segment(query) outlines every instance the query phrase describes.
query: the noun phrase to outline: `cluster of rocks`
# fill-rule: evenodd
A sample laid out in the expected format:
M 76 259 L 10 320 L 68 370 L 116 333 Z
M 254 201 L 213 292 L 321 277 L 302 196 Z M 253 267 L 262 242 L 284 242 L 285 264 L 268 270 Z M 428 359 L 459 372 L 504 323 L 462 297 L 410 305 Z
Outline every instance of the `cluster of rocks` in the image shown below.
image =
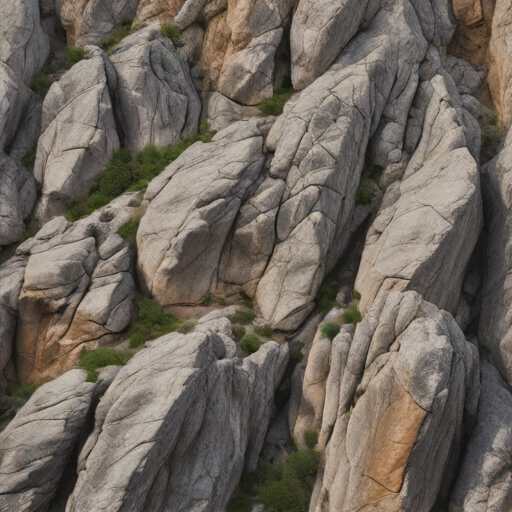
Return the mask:
M 509 512 L 512 501 L 512 348 L 509 238 L 512 234 L 512 128 L 495 158 L 484 162 L 481 125 L 489 124 L 491 96 L 503 132 L 512 125 L 511 6 L 506 0 L 116 0 L 20 0 L 0 8 L 0 393 L 13 381 L 43 384 L 0 435 L 0 509 L 27 511 L 224 511 L 244 471 L 255 471 L 270 426 L 287 430 L 300 447 L 307 431 L 318 431 L 321 461 L 309 511 Z M 206 315 L 189 334 L 171 333 L 148 343 L 122 368 L 106 367 L 94 385 L 77 366 L 81 351 L 117 345 L 132 318 L 135 287 L 167 308 L 195 306 L 216 297 L 250 297 L 260 324 L 285 332 L 286 342 L 267 341 L 252 355 L 243 357 L 224 309 Z M 144 192 L 126 193 L 74 224 L 64 217 L 73 203 L 96 188 L 111 157 L 122 147 L 135 155 L 149 145 L 165 148 L 195 136 L 202 119 L 217 131 L 210 142 L 195 142 L 151 181 Z M 315 307 L 322 282 L 331 274 L 351 275 L 339 298 L 354 297 L 363 321 L 345 325 L 333 339 L 326 335 Z M 86 58 L 56 76 L 44 100 L 28 88 L 36 74 L 62 50 L 62 32 L 69 46 L 83 47 Z M 294 369 L 289 400 L 277 421 L 275 397 L 289 361 L 289 346 L 301 342 L 305 357 Z M 256 107 L 288 79 L 295 91 L 279 116 L 263 117 Z M 98 45 L 126 23 L 133 28 L 108 54 Z M 140 219 L 134 244 L 122 239 L 117 230 Z M 40 228 L 35 235 L 21 242 L 31 215 Z M 363 183 L 375 198 L 370 208 L 358 197 Z M 166 37 L 165 22 L 180 30 L 179 41 Z M 35 146 L 33 173 L 21 163 Z M 326 318 L 338 321 L 343 309 L 333 309 Z M 368 173 L 378 167 L 383 172 L 372 182 Z

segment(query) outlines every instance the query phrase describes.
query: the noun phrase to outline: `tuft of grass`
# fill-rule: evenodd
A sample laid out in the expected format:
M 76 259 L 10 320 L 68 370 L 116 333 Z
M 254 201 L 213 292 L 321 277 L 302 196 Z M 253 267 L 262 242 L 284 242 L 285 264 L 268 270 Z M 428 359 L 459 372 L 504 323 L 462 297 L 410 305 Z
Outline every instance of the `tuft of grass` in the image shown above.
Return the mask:
M 257 327 L 255 330 L 256 334 L 265 338 L 271 339 L 273 336 L 273 331 L 270 325 L 263 325 L 265 326 Z
M 24 166 L 28 171 L 33 172 L 36 156 L 36 150 L 37 149 L 33 148 L 22 158 L 22 163 Z
M 318 442 L 319 436 L 317 431 L 313 429 L 309 429 L 311 430 L 307 430 L 304 434 L 304 439 L 306 446 L 310 449 L 314 449 Z
M 87 382 L 96 382 L 99 375 L 97 370 L 110 365 L 124 366 L 130 358 L 131 354 L 117 351 L 111 348 L 101 348 L 101 349 L 90 351 L 85 350 L 81 355 L 78 367 L 87 371 Z
M 38 385 L 27 383 L 20 383 L 18 384 L 12 384 L 8 386 L 7 393 L 8 395 L 14 398 L 16 398 L 24 402 L 28 401 L 37 389 Z
M 291 356 L 296 362 L 300 362 L 302 361 L 304 356 L 302 352 L 303 345 L 297 345 L 294 349 L 291 354 Z
M 256 352 L 260 348 L 261 344 L 259 337 L 255 334 L 245 334 L 240 341 L 240 345 L 246 356 L 248 356 Z
M 333 308 L 337 305 L 336 300 L 337 295 L 339 288 L 339 284 L 335 281 L 326 281 L 321 287 L 317 295 L 317 308 L 319 312 L 326 314 Z
M 227 317 L 231 322 L 233 324 L 249 325 L 253 322 L 256 317 L 256 315 L 252 310 L 248 309 L 243 309 L 238 311 L 233 315 Z
M 321 330 L 322 334 L 326 337 L 332 340 L 338 335 L 341 329 L 340 325 L 334 322 L 326 322 L 326 323 L 322 325 Z
M 361 313 L 359 312 L 357 304 L 354 302 L 352 302 L 347 310 L 343 313 L 342 318 L 343 323 L 348 324 L 352 324 L 356 325 L 357 323 L 361 322 L 362 318 Z
M 361 299 L 361 295 L 358 291 L 354 290 L 353 293 L 353 300 L 357 300 L 357 301 Z
M 293 93 L 293 89 L 283 88 L 278 88 L 276 87 L 272 98 L 266 98 L 260 103 L 259 108 L 260 112 L 265 116 L 278 116 L 283 113 L 285 103 L 289 100 Z
M 171 313 L 166 313 L 160 305 L 155 301 L 145 297 L 136 292 L 135 301 L 135 307 L 136 313 L 134 318 L 127 329 L 130 336 L 130 348 L 136 348 L 143 345 L 147 341 L 152 340 L 169 333 L 177 330 L 181 325 L 183 321 Z
M 176 45 L 179 43 L 180 36 L 180 32 L 178 28 L 172 24 L 168 23 L 165 23 L 161 25 L 161 34 L 165 37 L 169 39 Z
M 493 115 L 488 119 L 488 124 L 482 127 L 481 134 L 482 153 L 484 154 L 486 160 L 490 160 L 500 152 L 503 142 L 503 134 L 499 127 L 499 123 L 497 115 Z
M 245 335 L 246 334 L 246 330 L 244 326 L 242 325 L 234 324 L 236 325 L 232 325 L 232 331 L 236 341 L 240 341 Z
M 182 334 L 187 334 L 193 331 L 197 324 L 198 323 L 196 319 L 190 319 L 186 321 L 178 328 L 178 332 Z
M 105 39 L 101 45 L 101 47 L 105 52 L 110 53 L 110 51 L 126 37 L 132 32 L 131 24 L 124 24 L 115 28 L 109 36 Z
M 136 236 L 139 225 L 139 221 L 130 220 L 118 229 L 117 233 L 124 239 L 130 242 L 130 243 L 134 243 L 136 239 Z
M 364 177 L 363 178 L 356 193 L 355 200 L 355 205 L 371 205 L 374 197 L 375 193 L 372 187 L 371 181 L 368 178 Z
M 38 95 L 44 98 L 46 95 L 53 82 L 49 77 L 50 74 L 55 73 L 56 69 L 50 66 L 47 66 L 34 75 L 29 85 L 30 89 Z
M 83 48 L 75 47 L 71 47 L 67 46 L 65 51 L 66 57 L 67 67 L 70 68 L 79 62 L 85 59 L 85 51 Z

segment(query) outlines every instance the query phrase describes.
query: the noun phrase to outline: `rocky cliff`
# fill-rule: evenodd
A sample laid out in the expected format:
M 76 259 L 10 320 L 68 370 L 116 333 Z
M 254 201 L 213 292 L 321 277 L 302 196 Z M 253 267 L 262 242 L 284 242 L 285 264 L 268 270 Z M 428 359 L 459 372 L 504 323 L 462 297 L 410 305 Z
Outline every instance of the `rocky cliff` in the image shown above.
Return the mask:
M 508 0 L 6 0 L 0 3 L 0 511 L 19 512 L 512 512 L 512 258 L 510 249 L 512 233 L 512 6 Z

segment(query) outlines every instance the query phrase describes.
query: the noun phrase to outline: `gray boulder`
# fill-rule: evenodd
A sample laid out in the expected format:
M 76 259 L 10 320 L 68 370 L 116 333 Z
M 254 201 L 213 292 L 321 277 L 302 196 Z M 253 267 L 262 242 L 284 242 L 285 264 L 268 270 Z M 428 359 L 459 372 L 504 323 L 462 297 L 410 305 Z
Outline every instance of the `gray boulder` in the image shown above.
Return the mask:
M 201 103 L 189 74 L 188 67 L 169 39 L 161 35 L 159 25 L 153 24 L 125 38 L 116 48 L 112 54 L 111 59 L 117 73 L 116 101 L 115 106 L 123 138 L 123 145 L 135 153 L 152 144 L 160 147 L 177 143 L 195 133 L 198 127 L 201 110 Z
M 55 216 L 65 214 L 77 196 L 86 194 L 98 183 L 105 165 L 120 146 L 112 105 L 111 97 L 116 85 L 116 75 L 105 53 L 97 48 L 92 57 L 79 62 L 58 81 L 53 84 L 44 101 L 42 119 L 42 133 L 38 143 L 34 174 L 42 190 L 42 195 L 37 207 L 36 216 L 40 222 L 45 222 Z
M 67 506 L 67 512 L 92 510 L 119 511 L 129 502 L 131 511 L 159 510 L 216 512 L 224 509 L 236 487 L 244 466 L 250 471 L 255 469 L 273 408 L 273 395 L 284 371 L 288 358 L 288 346 L 270 342 L 264 345 L 253 355 L 243 360 L 226 358 L 226 349 L 217 331 L 204 324 L 201 330 L 185 335 L 174 333 L 149 343 L 147 348 L 137 353 L 119 373 L 97 408 L 95 429 L 80 455 L 78 482 Z
M 40 387 L 7 427 L 0 435 L 0 508 L 6 511 L 29 512 L 38 512 L 46 510 L 56 491 L 65 468 L 81 433 L 90 405 L 94 384 L 86 382 L 87 373 L 83 370 L 72 370 L 55 380 Z

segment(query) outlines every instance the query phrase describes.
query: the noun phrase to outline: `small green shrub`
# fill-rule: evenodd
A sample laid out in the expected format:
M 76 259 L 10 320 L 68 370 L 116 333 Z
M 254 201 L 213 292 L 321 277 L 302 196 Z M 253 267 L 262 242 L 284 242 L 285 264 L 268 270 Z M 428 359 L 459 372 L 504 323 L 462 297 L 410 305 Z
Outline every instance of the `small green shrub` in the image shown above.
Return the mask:
M 195 319 L 190 319 L 186 321 L 178 328 L 178 332 L 182 334 L 187 334 L 193 331 L 197 324 L 197 320 Z
M 38 386 L 28 383 L 22 383 L 18 384 L 14 384 L 9 386 L 7 390 L 7 394 L 12 397 L 23 401 L 24 402 L 28 401 L 37 389 Z
M 352 302 L 347 310 L 343 313 L 342 317 L 343 323 L 348 324 L 355 324 L 359 323 L 362 319 L 362 317 L 355 302 Z
M 240 342 L 240 346 L 246 355 L 246 357 L 256 352 L 260 348 L 261 344 L 259 339 L 257 335 L 252 333 L 250 334 L 245 334 L 242 338 Z
M 259 106 L 260 112 L 265 116 L 278 116 L 283 113 L 285 103 L 289 100 L 293 93 L 293 89 L 275 88 L 273 97 L 263 99 Z
M 361 298 L 361 294 L 355 290 L 353 292 L 353 299 L 356 300 L 360 300 Z
M 117 233 L 124 239 L 132 243 L 136 242 L 135 241 L 137 232 L 139 224 L 139 221 L 130 220 L 118 229 Z
M 130 24 L 125 24 L 115 28 L 112 32 L 104 41 L 101 45 L 101 48 L 108 53 L 120 42 L 132 32 Z
M 299 450 L 290 454 L 290 458 L 288 463 L 291 470 L 295 475 L 301 479 L 316 475 L 320 459 L 320 453 L 310 450 Z
M 253 504 L 253 502 L 250 496 L 246 494 L 242 493 L 237 493 L 229 503 L 227 508 L 227 512 L 251 512 Z
M 482 153 L 484 154 L 484 160 L 489 160 L 499 153 L 501 149 L 503 140 L 503 134 L 499 127 L 498 119 L 497 115 L 493 115 L 488 119 L 488 124 L 482 127 L 481 134 Z
M 158 303 L 137 293 L 135 299 L 135 307 L 136 313 L 134 318 L 127 329 L 130 336 L 130 348 L 136 348 L 142 345 L 147 341 L 154 339 L 177 330 L 183 322 L 177 317 L 170 313 L 166 313 Z
M 87 382 L 96 382 L 98 375 L 98 369 L 111 365 L 124 366 L 131 356 L 131 354 L 126 353 L 122 353 L 111 348 L 103 348 L 98 350 L 90 351 L 85 350 L 81 355 L 78 367 L 87 371 Z
M 372 202 L 375 195 L 371 182 L 368 178 L 363 178 L 358 189 L 356 193 L 355 200 L 355 205 L 371 205 Z
M 235 324 L 236 325 L 232 325 L 232 331 L 236 341 L 240 341 L 246 333 L 246 331 L 245 327 L 241 325 Z
M 333 340 L 339 333 L 341 329 L 340 325 L 334 322 L 326 322 L 328 323 L 323 324 L 321 328 L 321 331 L 323 335 L 331 340 Z
M 65 51 L 66 55 L 66 59 L 68 68 L 70 68 L 85 58 L 85 51 L 83 48 L 75 47 L 71 47 L 67 46 Z
M 291 356 L 295 361 L 300 362 L 303 360 L 304 354 L 303 356 L 302 350 L 303 346 L 301 345 L 297 345 L 294 349 L 291 354 Z
M 304 440 L 306 445 L 309 449 L 313 449 L 317 445 L 319 437 L 317 431 L 313 429 L 309 429 L 311 430 L 307 430 L 304 434 Z
M 133 180 L 132 165 L 132 157 L 130 151 L 126 149 L 121 149 L 114 153 L 111 159 L 107 164 L 100 180 L 98 188 L 100 193 L 109 198 L 115 198 L 124 192 L 131 184 Z
M 270 339 L 273 337 L 273 331 L 270 325 L 263 325 L 265 326 L 257 327 L 255 330 L 257 335 Z
M 233 315 L 227 317 L 231 322 L 233 324 L 250 325 L 256 317 L 255 313 L 249 309 L 242 309 L 238 311 Z
M 26 169 L 30 171 L 31 172 L 33 172 L 36 156 L 36 150 L 32 148 L 22 159 L 22 163 Z
M 47 66 L 40 71 L 34 75 L 29 86 L 31 90 L 41 97 L 45 97 L 53 82 L 49 77 L 50 74 L 55 73 L 56 70 L 52 66 Z
M 328 281 L 323 284 L 320 289 L 317 295 L 317 308 L 319 312 L 326 314 L 334 307 L 337 305 L 336 300 L 337 295 L 339 288 L 339 284 L 335 281 Z
M 180 33 L 179 29 L 173 25 L 169 23 L 164 23 L 161 27 L 161 34 L 165 37 L 171 40 L 175 45 L 179 43 Z

